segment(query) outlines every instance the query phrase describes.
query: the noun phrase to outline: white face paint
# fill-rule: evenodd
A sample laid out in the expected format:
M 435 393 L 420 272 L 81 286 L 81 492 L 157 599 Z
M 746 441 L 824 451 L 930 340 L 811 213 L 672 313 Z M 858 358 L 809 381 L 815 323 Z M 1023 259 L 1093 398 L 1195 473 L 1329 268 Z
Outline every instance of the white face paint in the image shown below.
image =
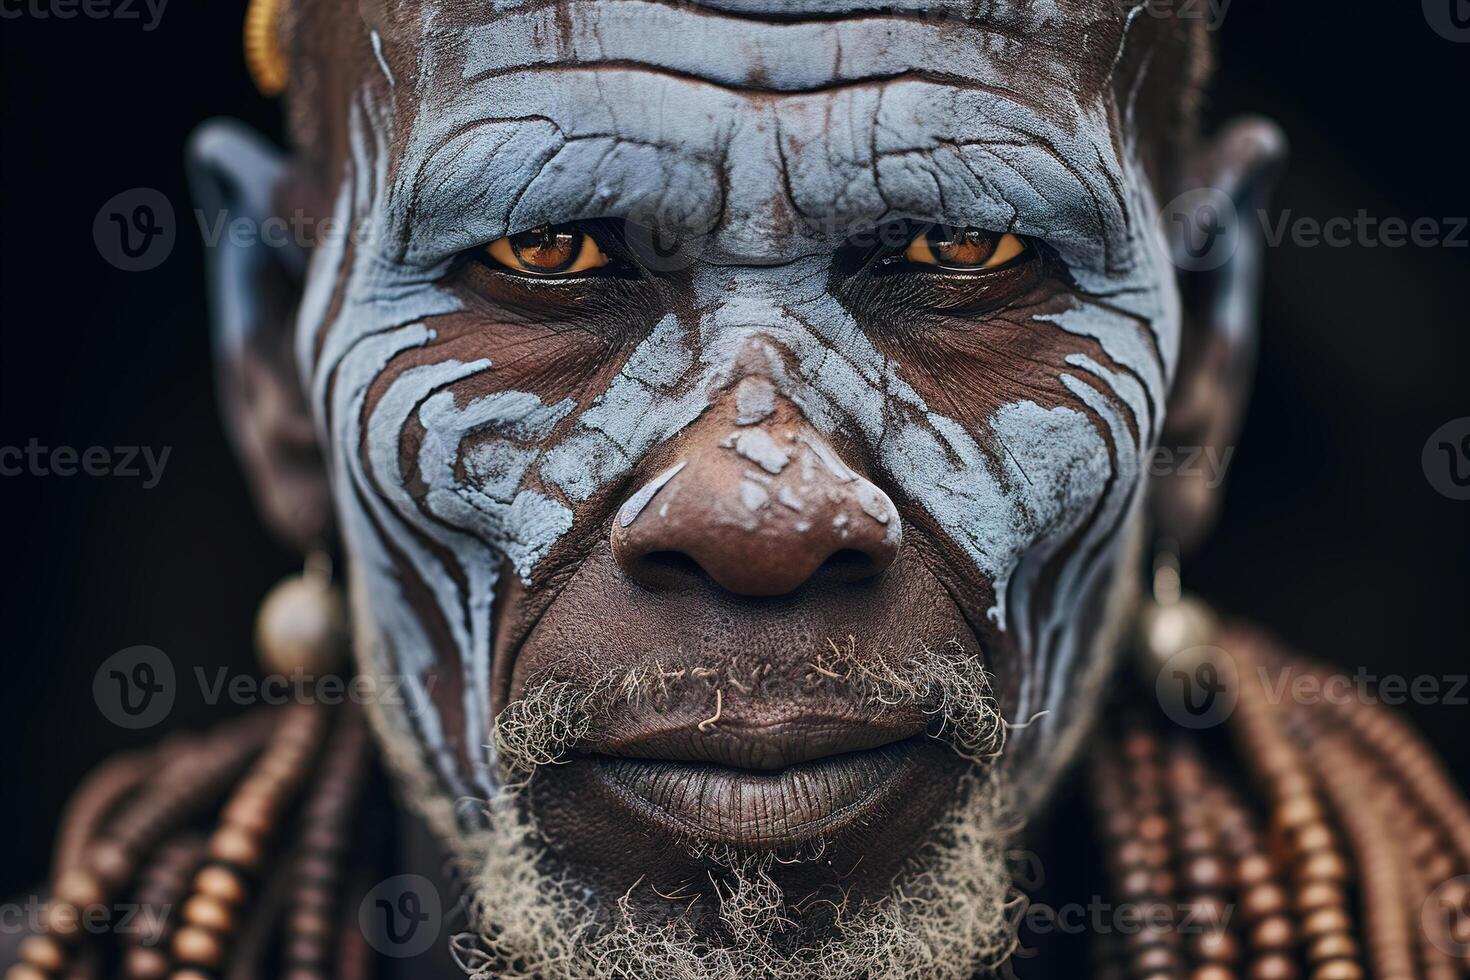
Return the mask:
M 568 25 L 549 7 L 498 2 L 481 24 L 427 5 L 419 22 L 370 39 L 374 65 L 350 113 L 350 150 L 334 215 L 370 233 L 317 250 L 300 312 L 298 352 L 329 454 L 359 610 L 360 648 L 376 672 L 457 676 L 458 702 L 379 720 L 414 745 L 419 778 L 450 799 L 494 791 L 489 712 L 494 599 L 502 565 L 534 591 L 550 555 L 622 513 L 635 517 L 680 470 L 659 458 L 731 388 L 738 408 L 730 444 L 758 473 L 779 474 L 793 457 L 762 426 L 782 402 L 834 443 L 861 447 L 873 482 L 895 500 L 906 524 L 934 529 L 993 598 L 976 626 L 1004 636 L 1017 657 L 1016 715 L 1049 712 L 1017 738 L 1019 757 L 1057 758 L 1056 742 L 1083 714 L 1077 677 L 1106 663 L 1097 629 L 1083 622 L 1114 582 L 1179 345 L 1179 309 L 1143 172 L 1117 131 L 1111 87 L 1093 86 L 1009 39 L 1019 29 L 1065 44 L 1079 23 L 1035 4 L 995 4 L 985 19 L 860 16 L 823 23 L 769 22 L 702 9 L 633 0 L 575 7 Z M 441 356 L 440 324 L 480 315 L 446 281 L 456 254 L 533 225 L 606 216 L 639 216 L 699 236 L 699 258 L 687 272 L 689 313 L 663 315 L 601 385 L 586 379 L 542 392 L 504 380 L 501 350 Z M 1026 321 L 1064 366 L 1042 384 L 1026 383 L 977 414 L 963 392 L 898 356 L 882 325 L 861 323 L 830 287 L 831 256 L 851 229 L 897 216 L 1009 231 L 1047 243 L 1076 285 Z M 1085 23 L 1092 43 L 1122 44 L 1110 12 Z M 417 62 L 410 78 L 400 68 L 408 51 Z

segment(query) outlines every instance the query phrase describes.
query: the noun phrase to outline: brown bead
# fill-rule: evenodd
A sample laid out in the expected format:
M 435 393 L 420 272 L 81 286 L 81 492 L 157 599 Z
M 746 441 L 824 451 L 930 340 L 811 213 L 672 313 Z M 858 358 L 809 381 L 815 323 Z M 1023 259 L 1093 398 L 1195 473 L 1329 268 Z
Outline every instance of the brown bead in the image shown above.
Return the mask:
M 1285 915 L 1272 915 L 1257 922 L 1252 928 L 1250 934 L 1250 942 L 1253 948 L 1264 951 L 1280 951 L 1288 949 L 1294 944 L 1295 938 L 1293 925 L 1291 919 Z
M 81 937 L 82 914 L 76 906 L 63 902 L 52 902 L 47 908 L 43 919 L 43 923 L 47 932 L 62 942 L 70 944 Z
M 299 965 L 312 966 L 324 965 L 328 957 L 322 943 L 315 939 L 302 936 L 298 936 L 291 939 L 286 945 L 285 954 L 287 962 Z
M 234 916 L 230 906 L 212 896 L 197 894 L 186 901 L 183 911 L 184 920 L 189 923 L 219 933 L 228 933 L 234 930 Z
M 320 940 L 329 938 L 333 930 L 333 924 L 326 916 L 319 913 L 298 910 L 290 917 L 290 928 L 295 934 Z
M 1184 965 L 1177 951 L 1165 945 L 1155 945 L 1140 951 L 1133 958 L 1132 962 L 1135 972 L 1147 974 L 1158 973 L 1173 973 L 1181 969 Z
M 214 980 L 209 974 L 200 970 L 192 969 L 179 969 L 170 974 L 169 980 Z
M 1303 918 L 1300 931 L 1307 940 L 1314 940 L 1322 936 L 1338 933 L 1351 932 L 1352 924 L 1347 912 L 1342 909 L 1330 907 L 1316 910 Z
M 1162 815 L 1155 813 L 1147 816 L 1138 822 L 1137 833 L 1140 838 L 1147 842 L 1158 842 L 1167 839 L 1169 831 L 1169 823 Z
M 122 887 L 132 878 L 136 870 L 136 863 L 132 854 L 126 846 L 115 840 L 103 839 L 93 844 L 88 848 L 84 861 L 85 865 L 96 874 L 103 887 L 114 890 Z
M 1345 907 L 1347 899 L 1343 889 L 1334 883 L 1323 881 L 1308 883 L 1296 891 L 1293 904 L 1295 911 L 1302 916 L 1319 908 L 1332 907 Z
M 1149 896 L 1154 875 L 1146 869 L 1136 869 L 1125 874 L 1119 883 L 1120 896 L 1124 902 L 1132 903 Z
M 1234 964 L 1238 962 L 1240 954 L 1239 943 L 1234 934 L 1221 930 L 1214 930 L 1195 935 L 1190 945 L 1195 958 L 1204 962 L 1226 964 Z
M 132 946 L 126 953 L 123 964 L 123 976 L 128 980 L 165 980 L 169 975 L 171 963 L 167 955 L 157 948 L 145 946 Z
M 258 867 L 263 857 L 263 849 L 259 838 L 242 828 L 226 825 L 216 830 L 209 840 L 209 854 L 214 859 L 252 870 Z
M 1123 754 L 1128 760 L 1136 762 L 1149 762 L 1158 752 L 1158 741 L 1149 733 L 1142 731 L 1134 731 L 1129 733 L 1123 741 L 1122 746 Z
M 237 872 L 229 868 L 216 864 L 210 864 L 201 869 L 195 877 L 194 888 L 200 893 L 215 898 L 228 905 L 237 906 L 245 901 L 246 891 L 243 881 Z
M 53 972 L 60 971 L 65 962 L 66 953 L 58 942 L 49 936 L 33 935 L 23 941 L 19 950 L 21 960 L 42 970 Z
M 1324 818 L 1320 806 L 1312 795 L 1299 794 L 1285 800 L 1276 812 L 1275 819 L 1276 825 L 1283 829 L 1292 829 L 1314 822 L 1319 822 Z
M 90 872 L 76 867 L 62 873 L 56 883 L 53 896 L 56 901 L 68 903 L 81 908 L 103 904 L 107 899 L 106 893 L 97 877 Z
M 1208 964 L 1195 969 L 1190 975 L 1190 980 L 1236 980 L 1236 973 L 1226 966 L 1219 964 Z
M 1184 906 L 1186 917 L 1181 924 L 1199 931 L 1223 929 L 1229 923 L 1234 907 L 1221 895 L 1195 895 Z
M 222 819 L 224 823 L 242 828 L 256 835 L 263 835 L 271 829 L 274 821 L 273 807 L 270 800 L 258 795 L 246 795 L 242 793 L 232 800 L 223 812 Z
M 1286 910 L 1288 906 L 1286 892 L 1281 886 L 1273 883 L 1265 883 L 1254 886 L 1244 893 L 1241 904 L 1242 910 L 1248 921 L 1253 922 L 1266 917 L 1276 915 Z
M 1315 964 L 1333 960 L 1357 957 L 1360 952 L 1357 942 L 1350 934 L 1343 932 L 1321 935 L 1312 941 L 1307 952 L 1308 959 Z
M 5 980 L 49 980 L 48 973 L 30 964 L 17 964 L 9 968 L 5 974 Z
M 178 930 L 174 937 L 172 946 L 175 956 L 184 963 L 197 965 L 209 969 L 218 969 L 224 962 L 224 944 L 219 936 L 198 926 L 186 925 Z
M 1309 853 L 1333 848 L 1337 843 L 1330 827 L 1324 821 L 1314 821 L 1295 829 L 1286 839 L 1301 853 Z
M 1239 861 L 1236 873 L 1239 884 L 1243 888 L 1270 881 L 1274 873 L 1274 866 L 1269 857 L 1262 853 L 1257 852 L 1248 855 Z
M 1300 972 L 1291 958 L 1282 954 L 1274 953 L 1257 959 L 1251 964 L 1247 974 L 1248 980 L 1297 980 Z
M 1320 851 L 1306 857 L 1298 866 L 1296 878 L 1301 885 L 1318 881 L 1328 881 L 1341 884 L 1347 882 L 1350 876 L 1350 870 L 1344 858 L 1334 851 Z
M 1341 959 L 1324 963 L 1316 967 L 1311 974 L 1311 980 L 1365 980 L 1366 974 L 1361 965 L 1352 959 Z
M 1186 885 L 1194 891 L 1215 891 L 1227 886 L 1229 877 L 1228 870 L 1224 862 L 1213 855 L 1202 855 L 1189 860 L 1185 867 L 1184 878 Z

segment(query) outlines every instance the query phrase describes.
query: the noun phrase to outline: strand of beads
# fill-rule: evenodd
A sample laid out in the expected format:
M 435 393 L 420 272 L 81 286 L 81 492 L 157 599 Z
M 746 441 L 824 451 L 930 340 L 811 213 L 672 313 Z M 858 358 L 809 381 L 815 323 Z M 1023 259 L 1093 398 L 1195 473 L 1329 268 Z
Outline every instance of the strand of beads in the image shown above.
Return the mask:
M 334 961 L 338 903 L 351 825 L 367 769 L 368 749 L 366 732 L 359 713 L 350 707 L 345 709 L 325 754 L 321 776 L 304 808 L 302 841 L 292 872 L 294 879 L 292 906 L 285 923 L 284 963 L 286 980 L 325 980 Z
M 1417 960 L 1417 974 L 1431 980 L 1450 980 L 1463 974 L 1470 949 L 1470 925 L 1462 915 L 1450 913 L 1470 897 L 1470 876 L 1454 842 L 1454 827 L 1469 818 L 1464 802 L 1452 788 L 1440 764 L 1406 724 L 1379 706 L 1351 698 L 1326 698 L 1327 712 L 1303 709 L 1298 713 L 1304 739 L 1315 743 L 1329 738 L 1338 763 L 1349 765 L 1371 789 L 1371 799 L 1365 804 L 1378 812 L 1382 830 L 1398 849 L 1401 910 L 1381 914 L 1407 923 Z M 1315 675 L 1323 690 L 1327 690 L 1328 674 L 1323 668 L 1306 665 L 1303 669 Z
M 163 840 L 219 798 L 261 746 L 270 719 L 254 714 L 230 721 L 202 738 L 177 741 L 162 751 L 163 764 L 118 810 L 101 835 L 82 846 L 71 865 L 62 867 L 54 883 L 41 934 L 31 938 L 23 945 L 21 962 L 7 970 L 6 980 L 46 980 L 84 968 L 88 952 L 81 947 L 86 933 L 105 929 L 111 917 L 110 899 L 134 879 L 141 862 Z
M 1241 958 L 1240 941 L 1229 929 L 1230 899 L 1234 886 L 1233 868 L 1222 850 L 1221 835 L 1207 797 L 1209 778 L 1201 759 L 1188 743 L 1175 739 L 1169 748 L 1168 782 L 1173 808 L 1178 817 L 1176 848 L 1181 857 L 1180 877 L 1185 905 L 1179 928 L 1187 938 L 1187 948 L 1193 967 L 1190 980 L 1233 980 Z
M 1159 742 L 1155 736 L 1140 725 L 1130 723 L 1121 741 L 1122 767 L 1103 757 L 1095 768 L 1095 791 L 1105 822 L 1108 868 L 1123 906 L 1138 913 L 1142 924 L 1123 937 L 1129 976 L 1137 980 L 1171 980 L 1184 977 L 1185 967 L 1181 939 L 1177 931 L 1172 902 L 1176 889 L 1172 827 L 1167 810 Z
M 1272 801 L 1271 833 L 1272 849 L 1280 863 L 1289 869 L 1297 900 L 1289 904 L 1300 906 L 1303 894 L 1310 892 L 1343 896 L 1302 915 L 1297 930 L 1306 947 L 1311 980 L 1361 980 L 1365 973 L 1356 952 L 1349 953 L 1355 926 L 1345 895 L 1353 870 L 1328 819 L 1310 764 L 1286 728 L 1286 706 L 1273 701 L 1266 690 L 1263 674 L 1269 666 L 1269 652 L 1256 637 L 1238 632 L 1226 640 L 1241 677 L 1238 703 L 1232 719 L 1241 750 Z M 1299 975 L 1294 961 L 1283 956 L 1275 975 L 1285 979 Z M 1325 957 L 1329 950 L 1347 955 Z
M 184 907 L 184 924 L 173 937 L 172 952 L 180 967 L 171 974 L 173 980 L 202 980 L 225 965 L 227 947 L 248 893 L 248 884 L 262 872 L 268 842 L 282 813 L 307 778 L 327 721 L 327 711 L 314 704 L 295 704 L 284 709 L 265 752 L 237 788 L 222 812 L 221 823 L 208 840 L 209 862 L 197 873 L 191 895 Z
M 190 881 L 205 856 L 205 840 L 198 833 L 188 833 L 160 847 L 155 858 L 140 874 L 135 899 L 138 909 L 138 928 L 125 937 L 127 947 L 122 959 L 121 974 L 127 980 L 160 980 L 167 975 L 170 964 L 166 951 L 175 925 L 174 911 L 187 893 Z

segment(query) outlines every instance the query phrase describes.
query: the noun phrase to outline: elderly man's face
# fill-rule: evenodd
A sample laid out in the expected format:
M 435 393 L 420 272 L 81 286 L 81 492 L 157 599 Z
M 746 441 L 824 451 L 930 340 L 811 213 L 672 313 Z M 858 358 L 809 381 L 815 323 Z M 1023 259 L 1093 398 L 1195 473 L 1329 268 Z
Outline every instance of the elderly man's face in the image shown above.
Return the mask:
M 481 874 L 481 931 L 531 971 L 554 956 L 574 975 L 634 962 L 648 969 L 888 975 L 962 975 L 1005 943 L 997 819 L 1040 798 L 1083 727 L 1113 646 L 1144 476 L 1181 346 L 1181 314 L 1133 107 L 1149 59 L 1127 51 L 1136 17 L 1104 0 L 944 5 L 941 9 L 791 2 L 423 3 L 368 14 L 358 56 L 324 71 L 319 92 L 345 92 L 333 216 L 358 234 L 315 249 L 297 319 L 296 350 L 331 475 L 365 670 L 405 675 L 430 693 L 413 711 L 384 706 L 378 721 L 410 795 Z

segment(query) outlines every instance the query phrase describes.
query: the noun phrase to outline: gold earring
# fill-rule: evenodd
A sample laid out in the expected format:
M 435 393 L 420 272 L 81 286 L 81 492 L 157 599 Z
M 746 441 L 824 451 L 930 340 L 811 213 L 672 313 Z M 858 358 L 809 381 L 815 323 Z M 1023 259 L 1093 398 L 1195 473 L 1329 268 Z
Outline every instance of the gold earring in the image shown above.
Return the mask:
M 281 23 L 285 0 L 250 0 L 244 24 L 244 50 L 247 67 L 258 90 L 267 97 L 276 97 L 284 91 L 288 80 L 288 66 L 281 40 Z
M 345 659 L 348 631 L 345 607 L 341 594 L 332 584 L 332 561 L 325 551 L 315 551 L 309 554 L 301 574 L 289 576 L 273 587 L 260 606 L 256 623 L 256 640 L 258 657 L 267 673 L 286 675 L 299 672 L 311 677 L 319 677 L 337 670 Z

